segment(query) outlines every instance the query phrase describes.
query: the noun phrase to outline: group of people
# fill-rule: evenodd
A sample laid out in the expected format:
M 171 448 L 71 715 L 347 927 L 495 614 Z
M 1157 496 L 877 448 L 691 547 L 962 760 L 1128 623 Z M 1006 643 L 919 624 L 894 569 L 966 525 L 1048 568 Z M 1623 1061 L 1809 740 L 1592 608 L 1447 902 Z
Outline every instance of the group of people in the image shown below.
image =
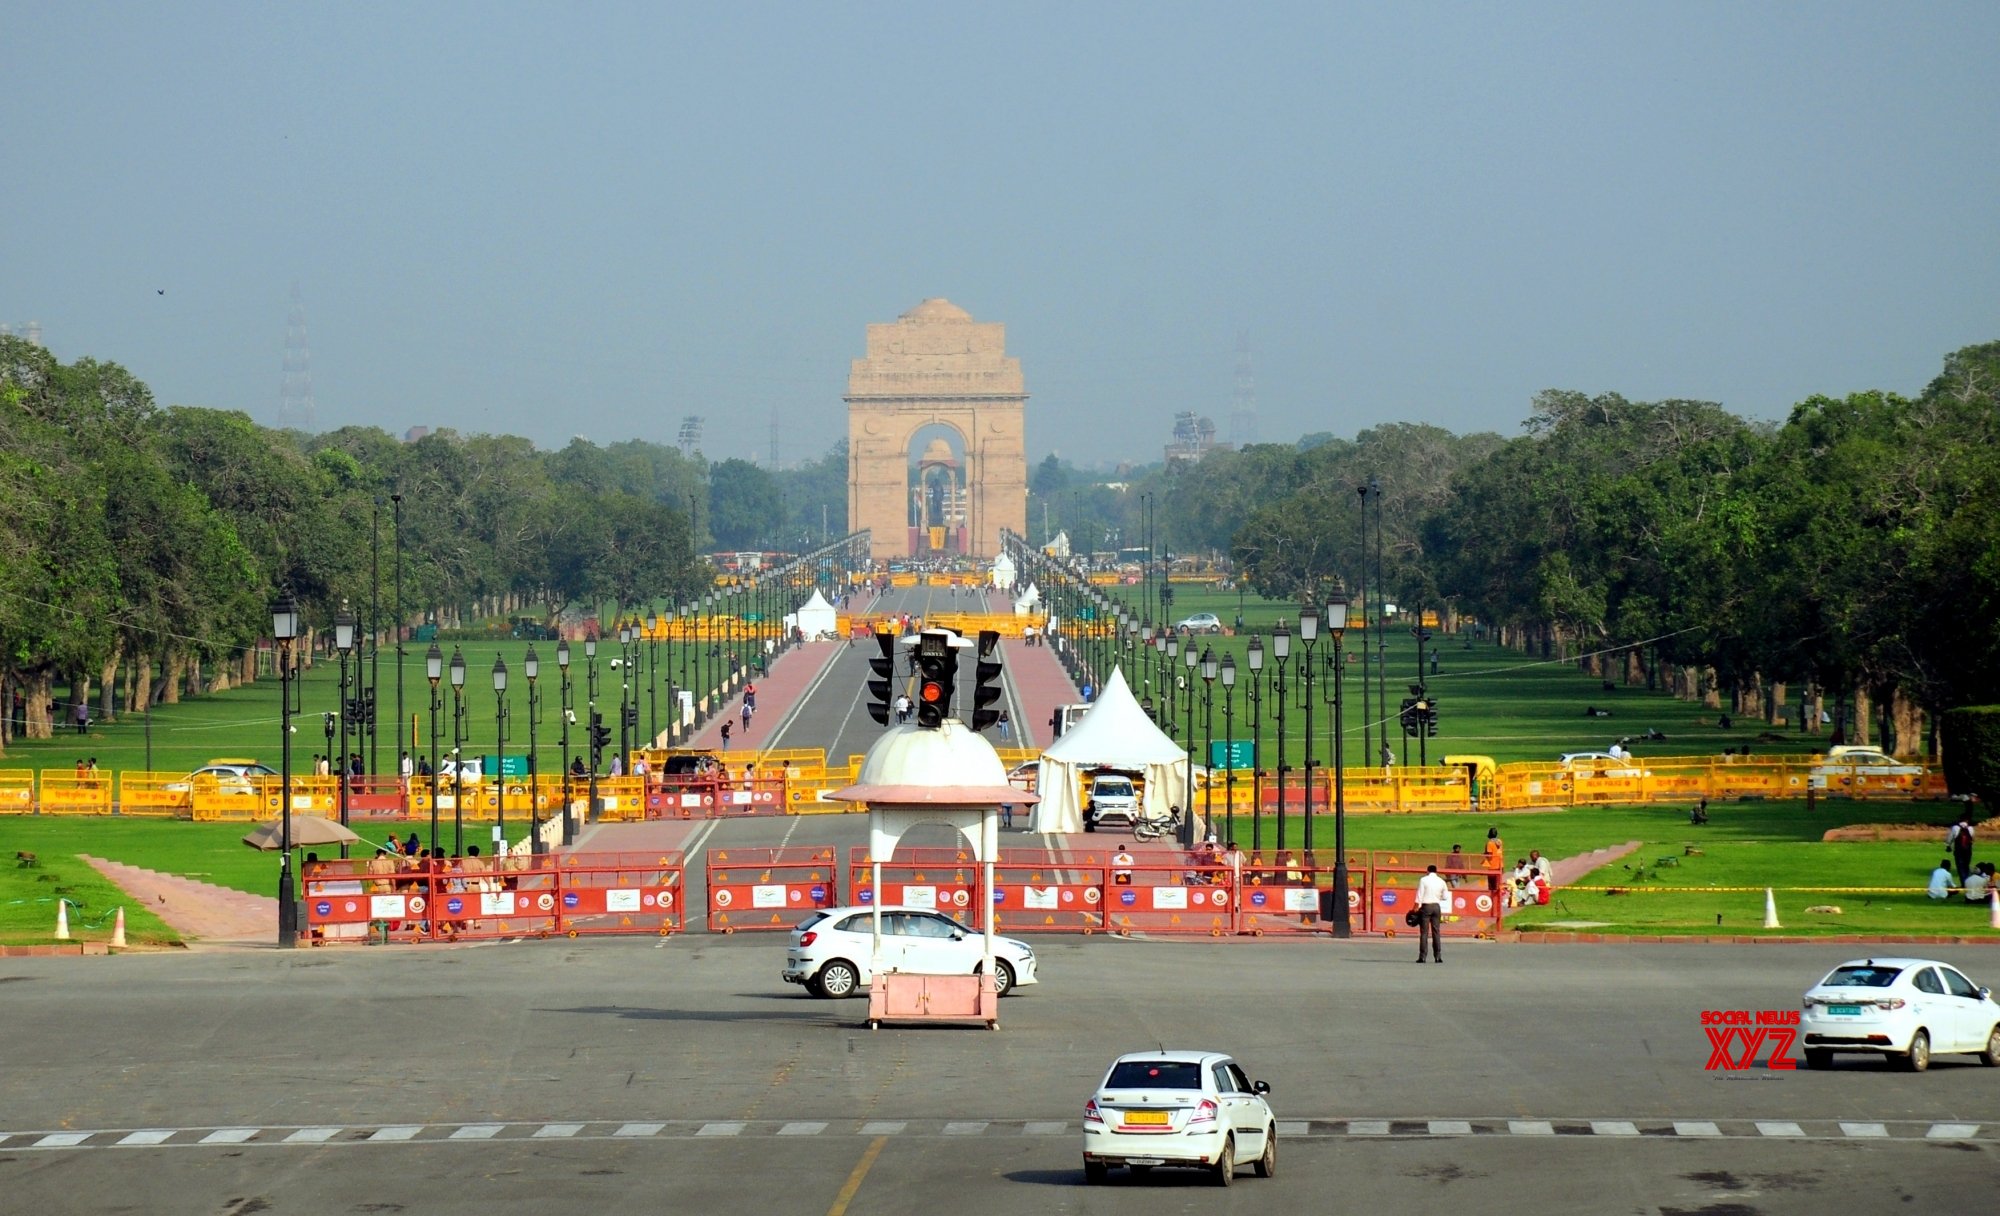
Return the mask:
M 1941 860 L 1930 876 L 1927 895 L 1933 900 L 1947 900 L 1954 889 L 1960 891 L 1967 903 L 1984 904 L 1993 898 L 1996 885 L 1995 865 L 1991 862 L 1973 862 L 1976 830 L 1968 813 L 1962 813 L 1958 821 L 1947 830 L 1946 843 L 1949 855 Z

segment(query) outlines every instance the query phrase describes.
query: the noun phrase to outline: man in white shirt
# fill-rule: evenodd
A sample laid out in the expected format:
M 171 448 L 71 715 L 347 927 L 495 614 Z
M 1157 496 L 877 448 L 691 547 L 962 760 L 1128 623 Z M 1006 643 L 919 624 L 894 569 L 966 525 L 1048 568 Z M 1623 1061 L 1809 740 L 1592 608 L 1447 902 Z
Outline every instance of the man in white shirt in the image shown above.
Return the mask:
M 1416 927 L 1419 941 L 1419 956 L 1416 963 L 1432 961 L 1442 964 L 1441 941 L 1441 922 L 1444 908 L 1450 900 L 1450 890 L 1444 878 L 1440 876 L 1436 865 L 1430 865 L 1417 885 L 1415 896 L 1419 920 Z

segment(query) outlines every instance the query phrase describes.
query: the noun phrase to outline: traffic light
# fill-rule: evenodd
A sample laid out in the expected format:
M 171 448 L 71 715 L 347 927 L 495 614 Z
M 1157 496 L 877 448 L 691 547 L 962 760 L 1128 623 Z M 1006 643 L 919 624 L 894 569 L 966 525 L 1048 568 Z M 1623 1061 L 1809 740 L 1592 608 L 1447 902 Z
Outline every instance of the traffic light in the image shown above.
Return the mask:
M 998 655 L 999 635 L 997 631 L 985 630 L 978 635 L 977 657 L 975 667 L 975 684 L 972 694 L 971 728 L 976 731 L 983 731 L 997 722 L 1000 710 L 991 707 L 1001 698 L 1003 691 L 1000 681 L 1003 668 Z
M 1438 732 L 1438 710 L 1436 698 L 1430 698 L 1426 706 L 1424 715 L 1425 733 L 1427 737 L 1435 737 Z
M 869 660 L 872 675 L 867 684 L 871 699 L 869 710 L 870 716 L 880 725 L 889 726 L 893 689 L 895 636 L 889 633 L 877 632 L 872 635 L 880 652 L 878 656 L 872 656 Z
M 916 712 L 918 726 L 927 729 L 939 729 L 950 712 L 956 677 L 956 656 L 951 645 L 953 634 L 940 630 L 928 630 L 920 635 L 917 660 L 918 676 L 918 690 Z
M 603 750 L 611 744 L 611 730 L 603 722 L 602 714 L 598 711 L 591 710 L 588 731 L 593 770 L 600 768 Z
M 1418 715 L 1417 708 L 1420 703 L 1416 697 L 1407 697 L 1401 700 L 1399 719 L 1404 736 L 1415 737 L 1420 732 L 1421 721 Z
M 634 702 L 623 706 L 621 711 L 622 715 L 621 722 L 623 727 L 634 730 L 638 728 L 639 720 L 638 704 Z

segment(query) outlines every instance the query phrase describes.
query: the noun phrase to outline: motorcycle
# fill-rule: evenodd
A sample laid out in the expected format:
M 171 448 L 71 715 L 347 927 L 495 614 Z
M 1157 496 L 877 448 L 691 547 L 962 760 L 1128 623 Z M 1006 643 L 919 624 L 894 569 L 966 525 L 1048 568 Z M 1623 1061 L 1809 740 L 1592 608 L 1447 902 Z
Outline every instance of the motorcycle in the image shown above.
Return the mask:
M 1178 835 L 1182 822 L 1180 809 L 1174 806 L 1168 814 L 1151 813 L 1143 814 L 1133 823 L 1132 832 L 1136 840 L 1145 841 L 1167 836 Z

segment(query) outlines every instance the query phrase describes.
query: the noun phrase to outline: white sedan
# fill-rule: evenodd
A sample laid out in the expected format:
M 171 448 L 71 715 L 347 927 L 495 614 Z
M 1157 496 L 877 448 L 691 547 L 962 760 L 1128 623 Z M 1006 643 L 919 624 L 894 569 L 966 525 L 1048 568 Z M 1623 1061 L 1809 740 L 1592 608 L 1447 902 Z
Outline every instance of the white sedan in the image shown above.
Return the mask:
M 1276 1169 L 1275 1117 L 1265 1097 L 1271 1091 L 1264 1081 L 1251 1081 L 1231 1057 L 1214 1052 L 1161 1050 L 1120 1056 L 1112 1065 L 1083 1111 L 1083 1155 L 1086 1182 L 1101 1183 L 1112 1166 L 1125 1166 L 1140 1175 L 1157 1166 L 1201 1168 L 1211 1172 L 1217 1185 L 1230 1186 L 1239 1163 L 1250 1160 L 1259 1176 L 1271 1177 Z
M 845 998 L 872 983 L 873 913 L 867 906 L 853 906 L 817 911 L 794 928 L 782 975 L 784 982 L 799 984 L 820 997 Z M 881 908 L 883 965 L 886 971 L 926 974 L 979 974 L 984 966 L 983 934 L 930 909 L 888 906 Z M 994 937 L 994 994 L 1004 996 L 1016 986 L 1037 983 L 1036 960 L 1032 948 L 1018 939 Z
M 1804 994 L 1800 1030 L 1804 1055 L 1810 1069 L 1827 1069 L 1835 1052 L 1861 1052 L 1898 1057 L 1909 1071 L 1925 1071 L 1934 1053 L 1974 1053 L 1986 1066 L 2000 1066 L 2000 1004 L 1995 1003 L 1988 988 L 1976 986 L 1957 969 L 1947 963 L 1913 958 L 1875 958 L 1842 963 Z

